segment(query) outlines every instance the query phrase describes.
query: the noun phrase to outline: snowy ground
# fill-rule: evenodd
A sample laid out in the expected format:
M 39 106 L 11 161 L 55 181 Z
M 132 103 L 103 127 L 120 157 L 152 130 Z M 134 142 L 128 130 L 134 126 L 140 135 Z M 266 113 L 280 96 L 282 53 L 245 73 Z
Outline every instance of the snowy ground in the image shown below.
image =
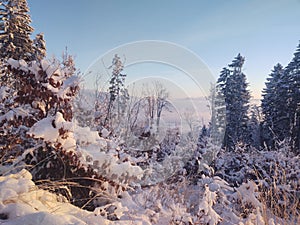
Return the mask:
M 203 177 L 202 182 L 197 185 L 187 187 L 181 184 L 173 189 L 168 190 L 161 185 L 133 192 L 124 192 L 120 201 L 101 207 L 96 208 L 94 212 L 90 212 L 76 207 L 67 202 L 65 198 L 41 189 L 32 182 L 30 173 L 24 169 L 19 172 L 0 177 L 0 224 L 22 225 L 25 224 L 62 225 L 73 224 L 80 225 L 87 224 L 91 225 L 102 224 L 135 224 L 139 225 L 162 224 L 207 224 L 211 225 L 215 224 L 257 225 L 297 224 L 297 222 L 291 223 L 284 222 L 269 215 L 267 223 L 262 212 L 262 205 L 257 199 L 256 185 L 252 182 L 245 183 L 236 189 L 229 187 L 227 183 L 221 179 L 216 177 L 212 179 Z M 232 203 L 239 200 L 242 204 L 247 203 L 257 208 L 245 218 L 237 217 L 237 212 Z M 175 200 L 178 197 L 187 202 L 190 211 L 198 211 L 198 217 L 191 216 L 191 213 L 187 213 L 187 207 Z M 118 220 L 112 221 L 110 215 L 112 215 Z M 199 223 L 193 223 L 196 219 Z M 177 195 L 181 192 L 182 195 Z

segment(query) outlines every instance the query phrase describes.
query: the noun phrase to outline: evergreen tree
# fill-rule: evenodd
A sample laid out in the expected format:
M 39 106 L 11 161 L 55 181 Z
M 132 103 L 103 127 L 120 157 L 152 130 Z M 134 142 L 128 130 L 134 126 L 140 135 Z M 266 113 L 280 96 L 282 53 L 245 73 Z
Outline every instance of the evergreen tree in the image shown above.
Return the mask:
M 289 86 L 289 82 L 285 72 L 281 64 L 277 63 L 279 64 L 275 65 L 269 78 L 267 78 L 266 87 L 263 91 L 262 108 L 262 112 L 264 116 L 263 128 L 263 142 L 268 146 L 272 148 L 275 147 L 276 143 L 280 142 L 289 137 L 289 118 L 286 105 L 288 100 Z
M 16 59 L 31 60 L 34 54 L 33 43 L 29 36 L 33 33 L 33 29 L 30 25 L 31 21 L 30 17 L 28 13 L 29 11 L 28 6 L 26 0 L 4 0 L 6 1 L 1 1 L 0 6 L 0 58 L 5 59 L 11 58 Z
M 300 145 L 300 44 L 299 44 L 293 58 L 286 68 L 283 68 L 279 63 L 275 66 L 266 83 L 266 87 L 263 91 L 262 107 L 262 111 L 264 115 L 263 129 L 264 133 L 263 137 L 266 144 L 271 148 L 275 146 L 279 143 L 285 140 L 289 142 L 291 147 L 297 153 L 299 153 Z
M 42 33 L 38 33 L 40 34 L 37 34 L 35 39 L 33 40 L 34 54 L 34 60 L 39 60 L 37 61 L 44 59 L 46 56 L 46 44 L 44 38 L 44 34 Z
M 248 90 L 247 91 L 248 85 L 246 81 L 246 76 L 242 71 L 242 67 L 244 63 L 244 58 L 239 53 L 238 55 L 229 66 L 229 68 L 224 68 L 221 72 L 220 77 L 217 83 L 217 89 L 221 92 L 220 95 L 224 96 L 224 100 L 226 111 L 226 125 L 223 146 L 229 150 L 233 150 L 236 144 L 241 143 L 245 144 L 249 143 L 249 136 L 247 122 L 248 124 L 248 115 L 247 115 L 249 107 L 250 94 Z
M 217 145 L 222 145 L 224 141 L 224 134 L 226 130 L 226 110 L 225 97 L 229 90 L 227 86 L 226 87 L 227 80 L 230 75 L 230 70 L 226 68 L 223 68 L 221 72 L 220 76 L 215 87 L 211 89 L 211 98 L 210 96 L 212 108 L 211 110 L 210 133 L 213 142 Z
M 250 144 L 251 146 L 257 148 L 255 149 L 259 149 L 261 145 L 261 135 L 260 130 L 261 132 L 260 124 L 260 120 L 259 115 L 260 117 L 260 111 L 258 106 L 254 105 L 251 109 L 250 118 L 248 126 L 249 130 Z
M 201 166 L 201 161 L 203 158 L 203 154 L 205 154 L 207 150 L 208 141 L 209 137 L 209 132 L 206 126 L 204 124 L 200 132 L 197 143 L 197 147 L 192 157 L 186 164 L 184 167 L 187 176 L 196 177 L 198 176 L 200 171 L 199 170 L 202 165 Z
M 296 152 L 300 153 L 300 42 L 299 44 L 292 60 L 288 65 L 285 70 L 286 75 L 290 85 L 289 86 L 289 90 L 287 94 L 288 95 L 287 108 L 288 113 L 289 117 L 289 123 L 291 139 L 292 143 L 291 142 L 292 147 Z
M 112 76 L 109 83 L 110 83 L 109 90 L 109 102 L 107 111 L 107 115 L 105 121 L 105 126 L 112 126 L 111 122 L 113 118 L 116 118 L 120 123 L 121 116 L 125 113 L 126 107 L 126 103 L 129 97 L 128 91 L 125 86 L 125 82 L 126 74 L 122 73 L 124 67 L 122 62 L 119 56 L 116 54 L 113 59 L 112 64 L 110 68 L 112 68 Z
M 210 95 L 208 98 L 210 104 L 209 104 L 211 116 L 210 121 L 210 137 L 212 142 L 216 145 L 220 146 L 222 143 L 224 137 L 223 136 L 225 129 L 225 110 L 224 97 L 222 93 L 216 86 L 216 84 L 211 84 Z
M 202 154 L 206 152 L 207 144 L 208 142 L 209 132 L 205 125 L 204 124 L 201 130 L 200 134 L 198 138 L 197 149 L 198 152 Z

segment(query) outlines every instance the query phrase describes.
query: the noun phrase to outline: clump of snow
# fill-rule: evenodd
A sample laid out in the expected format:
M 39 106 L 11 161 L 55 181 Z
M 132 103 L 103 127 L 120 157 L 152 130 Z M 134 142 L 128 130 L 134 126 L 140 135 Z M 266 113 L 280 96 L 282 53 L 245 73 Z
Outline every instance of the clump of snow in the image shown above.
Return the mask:
M 34 184 L 31 180 L 31 175 L 28 171 L 24 170 L 23 169 L 20 173 L 16 174 L 12 174 L 6 177 L 0 177 L 0 191 L 1 189 L 0 197 L 0 201 L 4 203 L 12 201 L 12 200 L 17 198 L 19 194 L 26 192 L 28 192 Z
M 108 137 L 110 133 L 107 129 L 103 128 L 101 131 L 101 135 L 103 138 L 107 138 Z
M 52 143 L 57 144 L 59 143 L 63 148 L 67 150 L 74 149 L 76 145 L 76 140 L 74 139 L 73 130 L 73 124 L 74 123 L 65 121 L 62 114 L 60 112 L 56 112 L 55 116 L 50 116 L 43 119 L 34 124 L 30 129 L 28 133 L 30 135 L 36 138 L 41 138 L 48 142 Z
M 86 161 L 86 163 L 91 165 L 98 173 L 106 177 L 119 183 L 123 186 L 127 186 L 128 184 L 132 184 L 132 182 L 136 184 L 139 179 L 141 179 L 144 173 L 142 169 L 138 166 L 132 165 L 129 161 L 122 162 L 115 154 L 103 152 L 99 149 L 79 150 L 80 153 L 86 158 L 82 161 Z
M 0 89 L 0 101 L 2 101 L 8 97 L 9 95 L 9 88 L 5 86 L 1 86 Z
M 83 147 L 87 147 L 95 144 L 97 147 L 98 148 L 105 150 L 107 149 L 107 140 L 103 138 L 99 137 L 99 135 L 97 131 L 93 131 L 88 127 L 81 127 L 77 125 L 76 124 L 74 131 L 74 136 L 77 142 L 77 144 Z
M 11 58 L 7 60 L 7 63 L 12 66 L 12 67 L 16 69 L 20 69 L 24 71 L 28 71 L 28 65 L 25 60 L 21 59 L 22 60 L 16 60 Z
M 237 197 L 242 200 L 240 201 L 244 204 L 249 203 L 255 207 L 256 208 L 260 208 L 262 205 L 257 198 L 258 196 L 258 188 L 256 184 L 252 181 L 248 181 L 247 183 L 243 183 L 242 185 L 237 188 Z

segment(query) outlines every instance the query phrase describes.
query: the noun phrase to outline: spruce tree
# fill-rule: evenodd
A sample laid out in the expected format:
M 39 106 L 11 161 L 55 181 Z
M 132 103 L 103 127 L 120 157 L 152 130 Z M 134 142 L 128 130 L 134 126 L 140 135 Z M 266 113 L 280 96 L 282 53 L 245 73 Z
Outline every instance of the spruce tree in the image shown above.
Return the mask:
M 112 74 L 111 78 L 109 82 L 110 85 L 108 90 L 109 92 L 109 101 L 106 118 L 104 124 L 105 126 L 112 127 L 112 119 L 114 118 L 118 120 L 120 122 L 121 117 L 125 112 L 126 107 L 126 103 L 129 97 L 128 91 L 125 86 L 125 82 L 126 74 L 122 73 L 124 67 L 122 62 L 119 56 L 116 54 L 113 59 L 112 64 L 110 68 L 112 68 Z
M 286 74 L 281 64 L 277 63 L 279 64 L 275 65 L 269 78 L 267 78 L 266 87 L 263 91 L 262 108 L 262 112 L 264 116 L 264 121 L 262 125 L 263 133 L 263 141 L 268 147 L 273 148 L 277 145 L 275 144 L 278 143 L 289 137 L 289 118 L 286 105 L 288 100 L 289 86 L 289 82 L 287 78 Z
M 224 135 L 226 127 L 226 109 L 225 100 L 226 86 L 227 78 L 229 77 L 230 73 L 230 72 L 227 68 L 223 68 L 221 72 L 220 77 L 217 82 L 211 89 L 210 97 L 209 97 L 211 104 L 211 111 L 210 132 L 210 137 L 211 137 L 214 144 L 218 145 L 222 145 L 224 139 Z
M 291 145 L 294 150 L 298 153 L 300 153 L 300 42 L 293 57 L 293 59 L 288 65 L 285 70 L 286 75 L 290 85 L 289 86 L 289 92 L 287 93 L 288 97 L 287 105 L 287 109 L 289 117 L 290 133 L 291 137 Z
M 206 126 L 204 124 L 199 135 L 197 145 L 197 151 L 202 154 L 206 152 L 207 144 L 208 142 L 209 132 Z
M 31 21 L 29 14 L 29 9 L 26 0 L 6 0 L 1 2 L 0 9 L 0 58 L 5 59 L 12 58 L 17 60 L 22 59 L 27 61 L 32 59 L 34 51 L 33 47 L 33 43 L 29 36 L 33 33 L 33 29 L 30 25 Z
M 300 79 L 300 44 L 299 44 L 293 58 L 286 68 L 283 68 L 279 63 L 275 66 L 266 83 L 266 87 L 263 91 L 262 107 L 262 111 L 264 115 L 263 130 L 263 138 L 268 147 L 272 148 L 277 146 L 276 143 L 280 143 L 284 140 L 288 142 L 292 148 L 296 153 L 300 153 Z
M 248 84 L 246 81 L 246 76 L 242 71 L 242 67 L 244 63 L 244 58 L 239 53 L 238 55 L 229 66 L 229 68 L 224 68 L 221 73 L 217 83 L 217 89 L 219 90 L 220 94 L 224 96 L 224 102 L 226 110 L 226 125 L 223 146 L 229 150 L 233 150 L 238 143 L 248 144 L 250 140 L 249 141 L 249 136 L 247 123 L 249 118 L 247 114 L 249 107 L 250 94 L 248 90 Z
M 43 33 L 38 33 L 33 41 L 34 55 L 33 59 L 39 61 L 45 58 L 46 56 L 46 44 L 44 39 L 44 35 Z

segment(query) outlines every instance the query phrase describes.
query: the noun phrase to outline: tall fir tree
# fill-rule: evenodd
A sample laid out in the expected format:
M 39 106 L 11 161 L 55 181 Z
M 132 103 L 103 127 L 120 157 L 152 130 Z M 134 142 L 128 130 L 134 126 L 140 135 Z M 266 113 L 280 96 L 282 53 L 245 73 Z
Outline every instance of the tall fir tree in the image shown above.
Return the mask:
M 286 68 L 285 71 L 288 80 L 290 85 L 289 86 L 288 98 L 287 105 L 287 109 L 289 117 L 290 133 L 291 145 L 295 152 L 300 153 L 300 42 L 293 57 L 293 58 Z
M 300 45 L 299 43 L 293 58 L 286 68 L 283 68 L 279 63 L 275 66 L 266 83 L 266 87 L 263 91 L 262 107 L 262 111 L 264 115 L 263 130 L 263 138 L 268 147 L 272 148 L 275 147 L 283 141 L 288 142 L 296 154 L 300 152 Z
M 209 98 L 211 110 L 210 129 L 210 136 L 212 140 L 213 143 L 219 146 L 222 145 L 224 139 L 224 135 L 226 127 L 226 110 L 224 93 L 226 90 L 225 84 L 230 72 L 227 68 L 223 68 L 217 85 L 215 84 L 212 85 Z
M 249 107 L 250 93 L 248 89 L 248 84 L 246 81 L 246 76 L 242 71 L 242 67 L 244 63 L 245 59 L 239 53 L 238 55 L 229 66 L 229 68 L 224 68 L 221 72 L 220 77 L 217 83 L 217 88 L 220 93 L 224 98 L 225 108 L 226 125 L 223 146 L 224 147 L 229 150 L 233 150 L 237 144 L 241 143 L 245 144 L 249 144 L 249 132 L 247 124 L 248 120 L 248 111 Z
M 124 68 L 123 63 L 118 55 L 116 54 L 112 60 L 112 64 L 110 68 L 112 68 L 112 74 L 111 78 L 109 82 L 110 85 L 108 90 L 109 92 L 109 100 L 106 118 L 103 126 L 107 126 L 112 128 L 112 120 L 113 118 L 117 119 L 118 122 L 120 122 L 122 116 L 125 112 L 126 108 L 126 103 L 129 97 L 128 91 L 125 86 L 125 82 L 126 74 L 122 74 L 123 68 Z
M 274 148 L 277 142 L 278 143 L 289 137 L 289 118 L 286 105 L 288 100 L 289 86 L 289 82 L 285 72 L 281 64 L 278 64 L 274 66 L 269 78 L 267 78 L 266 87 L 263 91 L 262 107 L 262 112 L 264 116 L 264 120 L 262 126 L 263 134 L 262 136 L 264 144 L 270 148 Z
M 29 10 L 28 5 L 26 0 L 3 0 L 0 4 L 0 57 L 3 59 L 13 58 L 18 60 L 21 59 L 28 61 L 32 59 L 34 52 L 33 45 L 33 41 L 29 38 L 33 31 L 33 29 L 30 25 L 31 21 L 29 14 Z

